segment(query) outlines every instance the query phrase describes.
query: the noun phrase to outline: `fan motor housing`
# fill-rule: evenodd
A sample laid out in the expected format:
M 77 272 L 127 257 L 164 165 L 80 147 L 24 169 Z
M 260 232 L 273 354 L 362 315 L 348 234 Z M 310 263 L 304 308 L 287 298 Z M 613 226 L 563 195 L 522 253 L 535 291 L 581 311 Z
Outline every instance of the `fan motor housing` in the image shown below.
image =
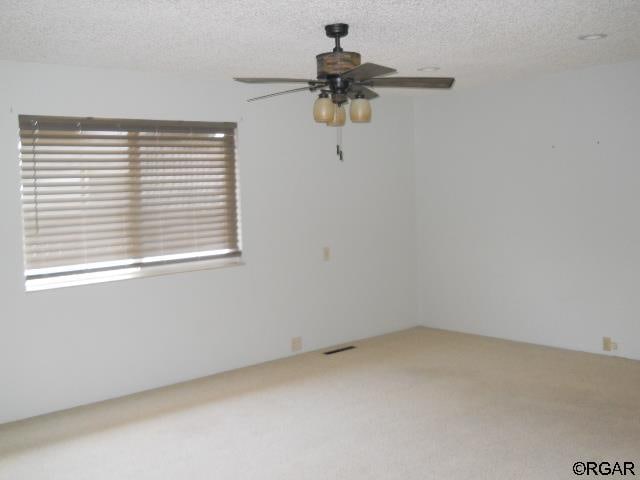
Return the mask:
M 355 52 L 337 51 L 331 52 L 322 53 L 316 56 L 317 64 L 317 79 L 325 79 L 329 76 L 335 75 L 339 75 L 360 65 L 361 63 L 361 57 L 359 53 Z

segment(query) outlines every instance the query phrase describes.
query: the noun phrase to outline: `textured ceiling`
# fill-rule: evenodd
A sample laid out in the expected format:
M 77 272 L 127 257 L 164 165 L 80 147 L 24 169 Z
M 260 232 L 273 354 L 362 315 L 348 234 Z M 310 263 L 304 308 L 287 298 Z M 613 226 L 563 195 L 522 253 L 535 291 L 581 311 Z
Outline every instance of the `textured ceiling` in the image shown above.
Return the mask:
M 315 75 L 315 54 L 331 49 L 331 40 L 324 36 L 323 24 L 346 21 L 351 27 L 350 35 L 342 42 L 345 49 L 361 52 L 364 61 L 372 61 L 397 68 L 401 75 L 451 75 L 457 77 L 459 87 L 556 71 L 583 66 L 611 63 L 640 58 L 640 0 L 357 0 L 345 1 L 135 0 L 92 1 L 88 0 L 0 0 L 0 59 L 62 64 L 180 72 L 197 72 L 221 78 L 243 75 L 281 75 L 309 77 Z M 608 33 L 607 39 L 597 41 L 578 41 L 579 34 Z M 441 66 L 437 74 L 418 72 L 417 68 L 430 65 Z

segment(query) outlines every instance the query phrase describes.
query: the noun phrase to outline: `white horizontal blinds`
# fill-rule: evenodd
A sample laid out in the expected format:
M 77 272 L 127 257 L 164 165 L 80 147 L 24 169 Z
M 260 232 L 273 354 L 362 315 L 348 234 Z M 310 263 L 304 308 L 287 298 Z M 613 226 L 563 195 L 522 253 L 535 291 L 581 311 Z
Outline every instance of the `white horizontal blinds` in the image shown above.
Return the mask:
M 20 116 L 20 148 L 25 258 L 27 279 L 70 273 L 226 256 L 239 255 L 236 195 L 235 152 L 235 123 L 178 122 L 30 116 Z

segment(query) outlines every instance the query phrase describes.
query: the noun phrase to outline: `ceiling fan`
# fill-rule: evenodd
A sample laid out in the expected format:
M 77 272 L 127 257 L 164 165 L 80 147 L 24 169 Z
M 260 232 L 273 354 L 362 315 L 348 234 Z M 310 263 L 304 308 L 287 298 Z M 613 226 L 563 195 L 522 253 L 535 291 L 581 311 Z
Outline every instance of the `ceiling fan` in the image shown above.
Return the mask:
M 369 101 L 379 96 L 372 88 L 391 87 L 396 88 L 447 89 L 452 87 L 455 78 L 445 77 L 385 77 L 390 74 L 395 73 L 395 69 L 373 63 L 361 63 L 361 55 L 356 52 L 343 51 L 339 40 L 348 34 L 349 24 L 338 23 L 325 26 L 326 35 L 336 41 L 332 52 L 321 53 L 316 56 L 317 68 L 317 79 L 235 77 L 236 81 L 256 84 L 279 83 L 303 83 L 307 86 L 278 92 L 249 99 L 250 102 L 290 93 L 308 90 L 312 92 L 321 91 L 315 102 L 313 112 L 315 121 L 330 126 L 340 127 L 345 124 L 346 116 L 344 104 L 351 100 L 350 111 L 351 122 L 359 123 L 370 122 L 372 113 Z M 338 144 L 338 154 L 342 160 L 341 146 Z

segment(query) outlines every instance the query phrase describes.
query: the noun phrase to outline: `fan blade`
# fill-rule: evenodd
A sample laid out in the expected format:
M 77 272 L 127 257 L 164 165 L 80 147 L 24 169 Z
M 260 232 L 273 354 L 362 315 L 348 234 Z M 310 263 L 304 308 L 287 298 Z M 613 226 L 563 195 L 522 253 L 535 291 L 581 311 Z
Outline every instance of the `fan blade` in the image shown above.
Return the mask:
M 357 81 L 361 81 L 370 79 L 376 77 L 390 74 L 396 72 L 396 70 L 391 68 L 371 63 L 364 63 L 359 66 L 345 72 L 340 76 Z
M 376 88 L 381 87 L 412 88 L 451 88 L 455 80 L 454 78 L 444 77 L 392 77 L 390 78 L 373 78 L 362 82 L 362 85 Z
M 312 91 L 313 87 L 310 87 L 306 86 L 308 87 L 302 87 L 294 89 L 287 90 L 270 94 L 265 95 L 248 99 L 249 100 L 246 101 L 251 102 L 272 97 L 286 94 L 291 93 L 305 91 Z
M 349 98 L 354 99 L 358 93 L 363 94 L 365 99 L 369 100 L 375 98 L 379 96 L 376 92 L 366 87 L 359 85 L 353 85 L 349 90 L 348 94 Z
M 259 84 L 266 83 L 304 83 L 311 84 L 322 83 L 316 80 L 304 79 L 280 78 L 263 78 L 241 77 L 234 77 L 234 80 L 245 83 Z

